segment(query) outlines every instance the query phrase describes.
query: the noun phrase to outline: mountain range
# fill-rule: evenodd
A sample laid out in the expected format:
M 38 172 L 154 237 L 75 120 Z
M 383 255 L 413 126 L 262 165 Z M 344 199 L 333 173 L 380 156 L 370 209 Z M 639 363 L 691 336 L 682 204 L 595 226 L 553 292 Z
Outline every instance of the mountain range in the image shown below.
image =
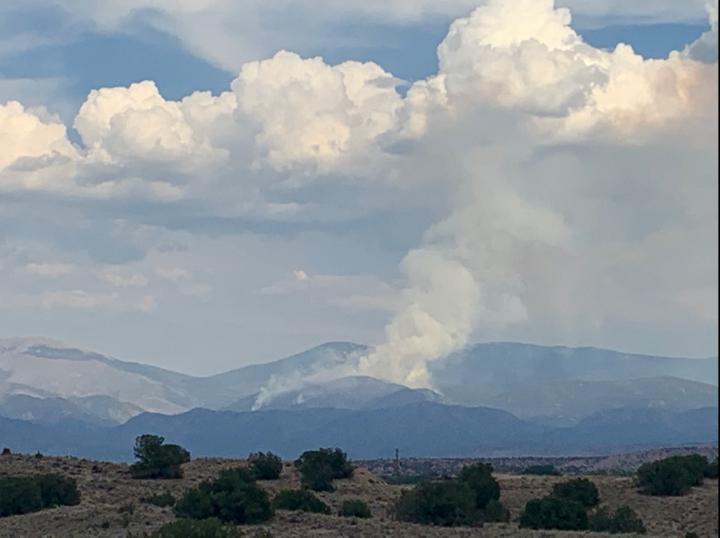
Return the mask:
M 385 457 L 396 448 L 420 456 L 450 456 L 613 451 L 683 443 L 717 443 L 717 359 L 672 358 L 627 354 L 595 348 L 548 347 L 513 343 L 477 344 L 429 364 L 435 390 L 413 388 L 355 374 L 355 365 L 370 348 L 354 343 L 332 342 L 277 361 L 244 367 L 208 377 L 195 377 L 147 365 L 125 361 L 40 338 L 0 338 L 0 444 L 12 449 L 126 460 L 135 435 L 157 432 L 201 455 L 235 456 L 256 450 L 272 450 L 291 457 L 301 450 L 322 445 L 342 446 L 355 457 Z

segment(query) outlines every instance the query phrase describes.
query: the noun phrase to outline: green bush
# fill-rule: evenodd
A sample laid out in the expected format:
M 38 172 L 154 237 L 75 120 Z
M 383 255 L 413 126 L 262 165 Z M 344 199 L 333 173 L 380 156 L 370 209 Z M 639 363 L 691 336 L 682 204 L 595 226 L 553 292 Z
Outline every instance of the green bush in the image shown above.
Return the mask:
M 690 454 L 692 455 L 670 457 L 666 460 L 685 466 L 695 481 L 694 485 L 698 485 L 702 484 L 705 473 L 710 464 L 707 458 L 699 454 Z
M 627 533 L 644 534 L 646 533 L 646 529 L 642 520 L 634 510 L 627 506 L 621 506 L 616 511 L 613 517 L 613 524 L 610 532 L 619 533 Z
M 223 524 L 218 518 L 210 518 L 209 519 L 199 520 L 180 519 L 176 521 L 165 525 L 151 535 L 152 538 L 240 538 L 242 535 L 241 530 L 234 526 Z
M 583 478 L 578 478 L 554 485 L 552 495 L 559 498 L 578 502 L 578 503 L 587 508 L 589 508 L 597 505 L 599 501 L 599 494 L 597 488 L 594 483 L 587 479 Z
M 180 518 L 195 519 L 203 519 L 215 516 L 217 515 L 218 509 L 210 492 L 203 488 L 203 482 L 200 487 L 188 490 L 180 499 L 176 501 L 174 508 L 175 515 Z
M 456 480 L 421 482 L 412 489 L 403 492 L 397 502 L 395 509 L 397 519 L 410 522 L 446 526 L 459 526 L 477 524 L 482 521 L 482 515 L 476 506 L 476 495 L 467 483 Z
M 484 521 L 491 522 L 509 522 L 510 512 L 499 502 L 500 490 L 498 482 L 492 475 L 493 467 L 488 464 L 478 463 L 463 467 L 456 478 L 442 481 L 427 481 L 418 483 L 414 489 L 403 492 L 396 505 L 396 514 L 398 519 L 420 523 L 450 526 L 480 524 Z
M 32 478 L 20 477 L 9 477 L 0 479 L 0 517 L 33 512 L 38 511 L 44 508 L 41 495 L 40 490 L 37 484 Z
M 286 489 L 279 492 L 273 500 L 273 508 L 294 511 L 301 511 L 315 513 L 330 514 L 330 508 L 312 492 L 305 489 L 295 490 L 290 490 Z
M 588 529 L 594 532 L 610 532 L 610 528 L 612 527 L 613 517 L 607 508 L 602 507 L 597 509 L 588 516 Z
M 638 484 L 642 493 L 660 496 L 678 496 L 686 494 L 692 487 L 702 484 L 709 463 L 704 456 L 696 455 L 688 456 L 675 456 L 642 465 L 637 472 Z
M 491 499 L 487 504 L 482 513 L 484 522 L 508 522 L 510 519 L 510 512 L 499 500 Z
M 248 458 L 250 468 L 257 480 L 273 480 L 278 479 L 282 471 L 283 465 L 282 459 L 278 456 L 270 452 L 265 453 L 261 452 L 250 454 Z
M 521 474 L 528 475 L 551 476 L 561 476 L 561 472 L 556 469 L 554 465 L 550 464 L 543 464 L 537 465 L 530 466 L 524 469 Z
M 176 501 L 175 497 L 169 492 L 165 492 L 163 493 L 149 496 L 141 498 L 141 501 L 145 503 L 160 507 L 171 507 L 175 505 Z
M 266 491 L 258 486 L 251 472 L 243 468 L 223 470 L 216 479 L 202 482 L 198 487 L 187 491 L 183 497 L 176 503 L 175 513 L 179 518 L 200 519 L 215 517 L 222 521 L 243 524 L 249 524 L 258 523 L 269 520 L 274 513 Z
M 588 526 L 588 518 L 584 506 L 576 501 L 549 496 L 539 499 L 532 499 L 527 503 L 519 521 L 521 528 L 569 530 L 586 530 Z
M 371 510 L 365 502 L 359 499 L 351 499 L 343 501 L 339 513 L 340 516 L 345 517 L 354 517 L 366 519 L 372 517 Z
M 45 474 L 25 477 L 8 477 L 0 478 L 0 517 L 28 513 L 56 506 L 69 505 L 77 505 L 80 501 L 80 495 L 77 489 L 77 485 L 74 479 L 55 474 Z
M 354 468 L 348 460 L 346 454 L 340 449 L 321 448 L 317 450 L 304 452 L 294 463 L 301 475 L 301 481 L 304 486 L 316 491 L 332 491 L 333 487 L 332 483 L 333 479 L 342 479 L 351 477 L 353 473 Z
M 620 506 L 613 515 L 605 508 L 600 508 L 588 517 L 588 529 L 594 532 L 642 534 L 646 534 L 646 529 L 643 522 L 634 510 L 627 506 Z
M 476 508 L 483 510 L 491 500 L 498 500 L 500 496 L 500 488 L 498 482 L 492 475 L 493 467 L 489 464 L 479 463 L 463 467 L 458 475 L 457 480 L 468 485 L 475 495 L 475 504 Z
M 75 479 L 57 474 L 45 474 L 34 477 L 39 488 L 42 501 L 44 507 L 48 507 L 68 505 L 77 505 L 80 501 L 80 496 Z
M 704 472 L 704 477 L 712 479 L 718 479 L 718 458 L 716 457 L 714 461 L 706 466 Z
M 182 447 L 172 444 L 164 444 L 164 437 L 146 434 L 136 438 L 134 449 L 134 455 L 138 461 L 130 466 L 130 472 L 133 478 L 144 479 L 173 479 L 182 478 L 181 464 L 185 463 L 190 461 L 190 453 Z

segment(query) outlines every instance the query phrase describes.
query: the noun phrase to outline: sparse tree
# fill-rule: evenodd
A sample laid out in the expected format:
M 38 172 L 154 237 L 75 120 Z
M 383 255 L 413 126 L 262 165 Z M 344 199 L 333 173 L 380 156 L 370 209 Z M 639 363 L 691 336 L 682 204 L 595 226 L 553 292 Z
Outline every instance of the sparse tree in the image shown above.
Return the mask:
M 239 524 L 254 524 L 269 520 L 273 514 L 273 509 L 266 491 L 258 486 L 251 472 L 243 468 L 223 470 L 216 479 L 203 482 L 196 488 L 187 491 L 183 498 L 176 503 L 175 514 L 180 518 L 198 519 L 217 518 L 222 521 Z
M 165 444 L 163 437 L 149 434 L 145 434 L 136 438 L 134 449 L 134 455 L 138 461 L 130 466 L 130 472 L 133 478 L 146 479 L 173 479 L 182 477 L 181 465 L 190 461 L 190 453 L 179 445 L 173 444 Z
M 301 481 L 304 486 L 316 491 L 332 491 L 333 487 L 332 480 L 337 479 L 351 478 L 354 468 L 347 458 L 347 455 L 340 449 L 321 448 L 317 450 L 304 452 L 294 463 L 301 476 Z
M 299 511 L 326 514 L 330 514 L 330 508 L 320 499 L 316 495 L 310 491 L 305 489 L 300 489 L 294 490 L 286 489 L 279 492 L 273 500 L 273 506 L 278 509 L 293 511 Z
M 492 522 L 499 523 L 510 521 L 510 512 L 499 500 L 491 499 L 483 510 L 483 521 L 488 523 Z
M 500 487 L 497 481 L 492 475 L 493 467 L 489 464 L 478 463 L 463 467 L 458 475 L 457 479 L 462 482 L 468 485 L 475 495 L 475 502 L 476 508 L 483 510 L 491 500 L 498 500 L 500 497 Z
M 600 508 L 590 515 L 588 520 L 589 524 L 589 530 L 596 532 L 640 534 L 646 534 L 646 529 L 643 522 L 634 510 L 627 506 L 620 506 L 613 515 L 605 508 Z
M 594 483 L 588 479 L 582 478 L 577 478 L 562 483 L 556 484 L 553 488 L 552 495 L 559 498 L 576 501 L 586 508 L 596 506 L 599 502 L 599 493 Z
M 467 483 L 456 480 L 444 480 L 442 481 L 431 481 L 418 483 L 412 490 L 403 491 L 396 505 L 396 516 L 399 520 L 429 525 L 454 526 L 477 525 L 482 523 L 482 512 L 476 508 L 476 495 Z
M 674 456 L 653 462 L 644 464 L 637 470 L 637 479 L 641 492 L 651 495 L 666 496 L 678 496 L 686 494 L 692 487 L 702 484 L 705 475 L 709 464 L 706 457 L 697 454 L 686 456 Z
M 576 501 L 549 496 L 539 499 L 532 499 L 527 503 L 519 521 L 521 528 L 568 530 L 584 530 L 588 528 L 588 518 L 584 506 Z
M 33 512 L 47 508 L 66 505 L 77 505 L 80 501 L 80 496 L 75 479 L 56 474 L 42 474 L 40 475 L 19 477 L 15 476 L 0 478 L 0 517 Z
M 274 480 L 279 478 L 282 471 L 283 465 L 282 459 L 278 456 L 270 452 L 265 453 L 261 452 L 249 454 L 248 460 L 250 469 L 253 473 L 256 479 L 261 480 Z

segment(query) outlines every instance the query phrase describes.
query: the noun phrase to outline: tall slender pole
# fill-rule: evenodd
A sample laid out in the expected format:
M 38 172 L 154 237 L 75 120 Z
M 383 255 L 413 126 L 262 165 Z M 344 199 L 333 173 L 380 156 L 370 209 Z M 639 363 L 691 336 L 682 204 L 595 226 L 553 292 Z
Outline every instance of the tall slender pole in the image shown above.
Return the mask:
M 395 453 L 395 474 L 399 479 L 400 471 L 399 448 L 396 448 Z

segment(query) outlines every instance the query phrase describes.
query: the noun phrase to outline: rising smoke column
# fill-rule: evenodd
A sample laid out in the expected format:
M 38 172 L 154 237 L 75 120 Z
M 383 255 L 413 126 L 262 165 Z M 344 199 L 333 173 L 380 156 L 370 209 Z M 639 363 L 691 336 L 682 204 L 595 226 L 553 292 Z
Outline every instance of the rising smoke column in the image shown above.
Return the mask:
M 455 178 L 448 183 L 455 189 L 449 216 L 426 233 L 423 245 L 407 254 L 401 265 L 407 280 L 403 305 L 385 329 L 385 341 L 360 361 L 359 372 L 418 387 L 432 387 L 428 363 L 466 345 L 477 327 L 518 323 L 529 318 L 527 298 L 538 294 L 535 288 L 562 287 L 562 277 L 570 290 L 573 277 L 592 286 L 591 267 L 582 265 L 585 248 L 579 238 L 593 232 L 592 218 L 576 214 L 567 192 L 560 191 L 557 203 L 539 189 L 538 184 L 555 188 L 540 171 L 517 164 L 541 161 L 538 155 L 564 145 L 590 153 L 595 144 L 643 145 L 653 138 L 647 129 L 698 115 L 698 111 L 716 109 L 717 68 L 694 61 L 698 55 L 716 62 L 708 48 L 717 43 L 717 4 L 708 7 L 712 29 L 682 53 L 672 53 L 667 60 L 644 60 L 624 44 L 609 52 L 591 47 L 570 27 L 570 11 L 555 8 L 552 0 L 492 0 L 466 18 L 455 21 L 438 49 L 440 70 L 436 78 L 416 84 L 407 95 L 409 124 L 420 124 L 426 146 L 439 141 L 432 118 L 414 119 L 412 107 L 421 101 L 423 112 L 436 106 L 436 114 L 453 120 L 441 122 L 442 137 L 456 142 L 442 154 Z M 564 274 L 563 267 L 574 265 L 589 276 Z M 557 274 L 538 274 L 541 266 L 558 267 Z M 603 161 L 589 161 L 587 165 L 603 168 Z M 598 188 L 579 179 L 580 188 Z M 570 309 L 571 298 L 558 309 Z M 459 171 L 456 162 L 466 161 Z

